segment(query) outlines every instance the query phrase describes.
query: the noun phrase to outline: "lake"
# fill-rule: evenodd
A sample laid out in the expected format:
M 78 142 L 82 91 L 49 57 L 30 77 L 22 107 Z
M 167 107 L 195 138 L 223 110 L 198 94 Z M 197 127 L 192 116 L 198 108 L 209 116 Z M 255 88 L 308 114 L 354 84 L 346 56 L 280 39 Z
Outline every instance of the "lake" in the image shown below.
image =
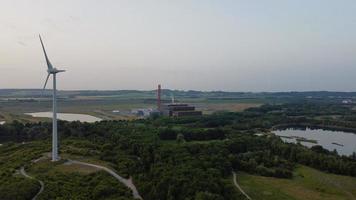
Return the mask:
M 89 115 L 83 114 L 65 113 L 57 113 L 57 118 L 61 120 L 70 121 L 76 121 L 87 122 L 92 123 L 97 121 L 101 121 L 102 119 Z M 52 118 L 52 112 L 38 112 L 34 113 L 24 113 L 33 117 L 39 117 Z
M 311 147 L 315 145 L 320 145 L 332 152 L 335 148 L 340 155 L 350 155 L 354 152 L 356 152 L 356 134 L 339 131 L 335 131 L 319 129 L 308 129 L 310 128 L 303 129 L 298 129 L 291 128 L 283 130 L 276 130 L 272 132 L 279 136 L 285 136 L 280 138 L 286 142 L 294 143 L 298 142 L 296 138 L 285 138 L 293 136 L 300 137 L 310 140 L 316 140 L 317 144 L 309 142 L 300 142 L 303 146 Z

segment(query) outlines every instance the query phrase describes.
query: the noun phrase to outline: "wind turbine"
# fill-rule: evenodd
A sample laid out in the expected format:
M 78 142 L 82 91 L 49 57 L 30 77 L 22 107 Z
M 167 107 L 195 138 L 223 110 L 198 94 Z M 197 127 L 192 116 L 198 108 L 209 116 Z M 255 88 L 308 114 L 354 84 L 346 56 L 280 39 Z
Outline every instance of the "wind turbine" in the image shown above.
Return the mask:
M 47 71 L 48 74 L 44 85 L 43 90 L 45 89 L 49 78 L 52 73 L 53 77 L 53 116 L 52 121 L 53 119 L 52 126 L 52 161 L 56 161 L 60 160 L 59 156 L 58 155 L 58 143 L 57 124 L 57 108 L 56 89 L 56 74 L 62 72 L 66 71 L 65 70 L 61 70 L 54 68 L 49 60 L 44 46 L 40 34 L 39 37 L 42 47 L 48 68 Z

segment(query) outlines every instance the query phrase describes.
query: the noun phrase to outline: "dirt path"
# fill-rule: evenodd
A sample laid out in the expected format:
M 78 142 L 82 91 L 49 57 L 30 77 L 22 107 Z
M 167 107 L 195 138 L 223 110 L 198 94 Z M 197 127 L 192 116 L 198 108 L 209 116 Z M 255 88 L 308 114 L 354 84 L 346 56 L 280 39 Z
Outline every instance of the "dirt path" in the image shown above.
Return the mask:
M 131 176 L 129 179 L 126 179 L 122 177 L 116 173 L 112 170 L 106 167 L 89 163 L 87 163 L 79 161 L 73 160 L 72 160 L 67 161 L 71 163 L 78 164 L 88 166 L 103 170 L 107 172 L 117 179 L 119 181 L 132 190 L 133 197 L 136 199 L 140 199 L 142 200 L 142 198 L 139 193 L 135 185 L 133 184 Z
M 243 190 L 237 182 L 237 177 L 235 172 L 231 172 L 233 173 L 233 180 L 234 184 L 239 190 L 247 199 L 252 200 Z
M 41 186 L 39 191 L 32 199 L 32 200 L 36 200 L 36 199 L 38 196 L 39 195 L 43 192 L 44 188 L 44 184 L 43 182 L 32 177 L 27 174 L 24 168 L 25 167 L 21 167 L 20 172 L 20 174 L 27 178 L 31 179 L 36 180 L 40 183 L 40 187 Z

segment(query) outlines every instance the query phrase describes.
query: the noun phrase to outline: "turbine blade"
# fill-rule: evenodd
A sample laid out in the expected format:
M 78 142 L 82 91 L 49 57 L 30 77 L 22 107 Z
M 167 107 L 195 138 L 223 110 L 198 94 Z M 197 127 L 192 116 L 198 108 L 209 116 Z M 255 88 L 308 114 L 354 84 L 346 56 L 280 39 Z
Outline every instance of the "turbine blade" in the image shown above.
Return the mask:
M 47 84 L 50 74 L 49 72 L 46 79 L 43 89 L 44 91 L 45 89 Z
M 42 40 L 41 36 L 39 34 L 39 38 L 42 46 L 46 61 L 48 69 L 53 69 L 53 67 L 49 60 L 44 46 Z

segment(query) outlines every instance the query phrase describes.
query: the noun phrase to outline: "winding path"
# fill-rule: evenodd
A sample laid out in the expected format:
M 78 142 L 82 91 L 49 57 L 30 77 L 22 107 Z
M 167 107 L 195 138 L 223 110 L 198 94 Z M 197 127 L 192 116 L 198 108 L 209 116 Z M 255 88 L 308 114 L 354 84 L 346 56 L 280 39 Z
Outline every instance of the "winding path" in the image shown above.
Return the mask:
M 109 173 L 110 174 L 119 181 L 132 190 L 132 194 L 135 199 L 143 199 L 140 195 L 135 185 L 133 184 L 131 176 L 129 179 L 126 179 L 122 177 L 112 170 L 106 167 L 89 163 L 87 163 L 79 161 L 73 160 L 69 160 L 70 164 L 71 163 L 88 166 L 103 170 Z
M 243 190 L 237 182 L 237 177 L 235 172 L 231 172 L 233 173 L 233 180 L 234 184 L 239 190 L 247 199 L 252 200 Z
M 40 187 L 41 186 L 39 191 L 32 199 L 32 200 L 36 200 L 37 197 L 43 192 L 44 188 L 44 183 L 40 180 L 35 179 L 35 178 L 28 175 L 25 170 L 24 167 L 21 167 L 20 172 L 20 174 L 27 178 L 31 179 L 36 180 L 40 183 Z

